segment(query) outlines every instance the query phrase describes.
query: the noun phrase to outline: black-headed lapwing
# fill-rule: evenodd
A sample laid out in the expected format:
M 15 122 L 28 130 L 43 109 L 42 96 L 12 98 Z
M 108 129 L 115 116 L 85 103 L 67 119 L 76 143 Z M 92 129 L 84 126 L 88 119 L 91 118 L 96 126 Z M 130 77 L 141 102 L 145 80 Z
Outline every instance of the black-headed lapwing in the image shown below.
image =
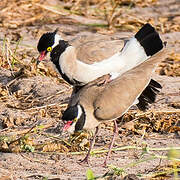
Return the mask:
M 139 97 L 146 88 L 150 82 L 152 74 L 155 69 L 158 63 L 162 61 L 166 55 L 166 47 L 159 52 L 152 56 L 147 60 L 113 80 L 108 83 L 99 84 L 104 76 L 97 79 L 89 83 L 83 87 L 76 93 L 72 97 L 70 103 L 64 113 L 62 119 L 65 124 L 64 129 L 72 133 L 83 129 L 87 130 L 91 130 L 96 128 L 96 135 L 97 133 L 99 124 L 105 122 L 110 121 L 114 121 L 115 127 L 115 132 L 117 129 L 116 119 L 121 117 L 127 112 L 129 108 L 137 102 Z M 91 143 L 88 154 L 84 160 L 87 161 L 93 143 Z M 149 98 L 153 98 L 154 94 L 149 94 Z M 110 148 L 111 150 L 114 140 L 114 136 Z M 107 157 L 108 159 L 110 152 L 110 150 Z M 95 137 L 94 135 L 93 142 L 94 141 Z M 107 158 L 105 163 L 106 165 Z M 133 56 L 132 59 L 133 62 Z
M 99 39 L 93 40 L 92 37 L 89 37 L 89 42 L 87 39 L 85 43 L 77 43 L 74 45 L 70 42 L 63 40 L 61 36 L 57 34 L 57 29 L 56 31 L 43 34 L 39 40 L 37 48 L 40 54 L 39 61 L 41 61 L 44 59 L 48 52 L 50 52 L 51 61 L 53 62 L 58 71 L 64 79 L 68 82 L 73 85 L 81 86 L 86 84 L 106 74 L 111 74 L 110 80 L 114 79 L 129 70 L 143 62 L 163 48 L 163 45 L 158 33 L 156 31 L 151 25 L 147 23 L 131 38 L 123 45 L 124 41 L 120 40 L 107 40 Z

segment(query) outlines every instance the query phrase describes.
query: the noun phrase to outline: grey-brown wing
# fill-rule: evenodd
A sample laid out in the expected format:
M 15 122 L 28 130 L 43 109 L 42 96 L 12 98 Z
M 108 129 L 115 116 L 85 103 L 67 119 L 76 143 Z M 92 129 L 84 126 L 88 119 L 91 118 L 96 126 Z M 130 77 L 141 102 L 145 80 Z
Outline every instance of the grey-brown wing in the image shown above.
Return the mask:
M 127 37 L 112 38 L 114 37 L 99 35 L 101 36 L 91 36 L 85 37 L 87 36 L 83 36 L 80 38 L 75 39 L 77 40 L 71 41 L 71 44 L 76 47 L 77 51 L 77 59 L 88 64 L 91 64 L 95 62 L 98 62 L 110 57 L 122 49 L 124 45 L 124 40 L 126 39 L 127 41 Z
M 156 66 L 156 64 L 162 60 L 166 54 L 164 50 L 163 50 L 158 53 L 143 63 L 125 73 L 121 76 L 107 84 L 104 90 L 99 95 L 94 102 L 94 107 L 95 111 L 94 114 L 98 120 L 109 120 L 117 118 L 123 115 L 133 103 L 136 99 L 142 92 L 148 84 L 150 80 L 152 72 Z

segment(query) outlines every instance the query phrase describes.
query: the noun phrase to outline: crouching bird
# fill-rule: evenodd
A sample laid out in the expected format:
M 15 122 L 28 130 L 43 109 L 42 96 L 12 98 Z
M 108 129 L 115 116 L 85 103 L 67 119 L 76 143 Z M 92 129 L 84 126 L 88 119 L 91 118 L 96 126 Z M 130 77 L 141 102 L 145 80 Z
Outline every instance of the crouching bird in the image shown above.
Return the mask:
M 113 80 L 108 83 L 101 84 L 103 78 L 108 75 L 103 76 L 87 84 L 71 97 L 72 98 L 69 104 L 62 117 L 62 119 L 65 124 L 63 128 L 71 133 L 81 130 L 91 130 L 96 128 L 96 131 L 92 141 L 91 139 L 90 147 L 87 155 L 83 161 L 88 162 L 88 159 L 91 149 L 93 146 L 98 129 L 99 124 L 105 122 L 110 121 L 114 121 L 115 128 L 114 132 L 117 132 L 117 128 L 116 119 L 123 116 L 128 110 L 131 106 L 137 103 L 139 97 L 146 88 L 150 82 L 152 73 L 155 69 L 156 65 L 165 57 L 166 53 L 166 47 L 142 63 Z M 115 133 L 114 134 L 109 150 L 108 154 L 105 161 L 105 166 L 108 160 L 114 141 Z M 149 97 L 154 96 L 150 94 Z M 155 90 L 153 87 L 153 93 Z

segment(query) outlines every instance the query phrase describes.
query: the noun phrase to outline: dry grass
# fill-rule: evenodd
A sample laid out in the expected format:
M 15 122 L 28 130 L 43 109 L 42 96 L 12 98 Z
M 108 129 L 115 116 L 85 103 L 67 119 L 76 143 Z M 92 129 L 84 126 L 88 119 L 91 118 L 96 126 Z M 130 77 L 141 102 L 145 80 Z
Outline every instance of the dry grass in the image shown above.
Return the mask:
M 158 69 L 157 71 L 160 75 L 173 76 L 173 77 L 180 76 L 180 53 L 178 54 L 179 53 L 174 53 L 174 52 L 168 55 L 170 56 L 160 64 Z
M 61 117 L 61 111 L 65 109 L 67 104 L 57 103 L 45 104 L 51 99 L 63 94 L 69 93 L 70 89 L 65 83 L 51 68 L 42 65 L 37 68 L 35 58 L 25 53 L 27 52 L 26 47 L 19 49 L 19 43 L 21 39 L 19 36 L 15 40 L 15 45 L 6 37 L 4 37 L 4 42 L 0 52 L 0 68 L 12 71 L 12 80 L 5 86 L 0 84 L 0 102 L 3 107 L 19 111 L 30 115 L 26 117 L 22 116 L 17 117 L 10 114 L 9 116 L 1 118 L 3 128 L 0 134 L 0 151 L 5 152 L 27 152 L 48 153 L 50 152 L 75 154 L 80 153 L 85 153 L 89 146 L 89 134 L 86 133 L 73 135 L 71 138 L 66 138 L 62 139 L 46 131 L 54 126 L 54 122 L 50 123 L 39 123 L 38 119 L 52 118 L 58 121 Z M 119 1 L 113 0 L 91 0 L 87 1 L 83 0 L 70 0 L 72 1 L 61 0 L 56 8 L 52 5 L 48 5 L 49 1 L 33 0 L 24 1 L 8 0 L 2 0 L 0 3 L 0 27 L 6 29 L 14 29 L 22 27 L 46 24 L 60 23 L 65 22 L 66 18 L 70 18 L 72 23 L 83 23 L 77 20 L 77 15 L 87 18 L 98 19 L 102 19 L 104 23 L 97 27 L 95 23 L 94 28 L 98 31 L 103 33 L 114 32 L 116 29 L 124 31 L 137 31 L 146 21 L 156 25 L 157 29 L 163 33 L 170 32 L 180 31 L 179 16 L 175 16 L 170 19 L 167 17 L 158 17 L 158 23 L 152 18 L 145 18 L 137 17 L 129 11 L 134 7 L 146 7 L 154 5 L 158 5 L 158 0 L 138 0 L 134 1 L 128 0 L 123 0 Z M 142 137 L 147 137 L 154 132 L 159 133 L 179 133 L 180 129 L 178 124 L 180 117 L 179 104 L 171 104 L 178 110 L 172 111 L 160 110 L 148 111 L 145 113 L 134 111 L 128 111 L 118 132 L 122 135 L 138 135 Z M 68 88 L 64 91 L 60 91 L 51 96 L 43 97 L 34 97 L 34 93 L 24 94 L 21 89 L 12 93 L 9 88 L 15 81 L 24 77 L 33 77 L 38 75 L 52 77 Z M 161 75 L 174 76 L 180 76 L 180 54 L 171 53 L 165 61 L 161 63 L 157 71 Z M 172 164 L 167 167 L 160 167 L 156 170 L 157 174 L 151 175 L 160 177 L 160 172 L 164 172 L 163 178 L 177 169 L 179 165 Z M 123 170 L 116 167 L 111 167 L 113 175 Z M 112 129 L 111 125 L 103 127 Z M 28 61 L 24 61 L 25 56 L 28 57 Z M 55 130 L 60 132 L 58 125 Z M 105 24 L 109 28 L 103 28 Z M 30 120 L 31 125 L 27 124 Z
M 27 26 L 47 24 L 62 23 L 65 21 L 70 22 L 67 18 L 70 18 L 72 22 L 77 23 L 85 23 L 85 21 L 78 20 L 77 16 L 83 16 L 88 18 L 105 20 L 106 23 L 101 25 L 103 26 L 107 23 L 109 31 L 116 31 L 115 27 L 128 31 L 137 31 L 144 23 L 149 22 L 156 26 L 163 33 L 176 31 L 180 31 L 180 23 L 178 13 L 171 14 L 171 18 L 168 18 L 169 14 L 167 14 L 164 16 L 159 16 L 158 20 L 153 18 L 145 17 L 138 16 L 130 11 L 133 7 L 146 7 L 154 5 L 159 5 L 158 0 L 134 0 L 136 1 L 128 0 L 87 0 L 89 1 L 81 0 L 68 1 L 64 0 L 60 1 L 58 4 L 54 5 L 47 1 L 37 0 L 30 0 L 26 1 L 22 0 L 18 1 L 12 0 L 11 1 L 5 0 L 0 1 L 0 26 L 8 28 L 15 28 L 23 26 Z M 103 29 L 96 28 L 101 32 Z

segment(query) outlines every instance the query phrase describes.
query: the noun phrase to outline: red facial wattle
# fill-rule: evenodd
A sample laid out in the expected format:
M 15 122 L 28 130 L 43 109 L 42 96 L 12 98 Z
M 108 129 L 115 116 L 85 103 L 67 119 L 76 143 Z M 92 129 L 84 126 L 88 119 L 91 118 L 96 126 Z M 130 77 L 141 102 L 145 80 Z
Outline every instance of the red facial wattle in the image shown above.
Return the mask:
M 64 125 L 63 130 L 64 131 L 65 131 L 71 126 L 73 121 L 69 121 Z
M 42 51 L 39 56 L 38 59 L 40 61 L 41 61 L 45 58 L 46 54 L 46 51 Z

